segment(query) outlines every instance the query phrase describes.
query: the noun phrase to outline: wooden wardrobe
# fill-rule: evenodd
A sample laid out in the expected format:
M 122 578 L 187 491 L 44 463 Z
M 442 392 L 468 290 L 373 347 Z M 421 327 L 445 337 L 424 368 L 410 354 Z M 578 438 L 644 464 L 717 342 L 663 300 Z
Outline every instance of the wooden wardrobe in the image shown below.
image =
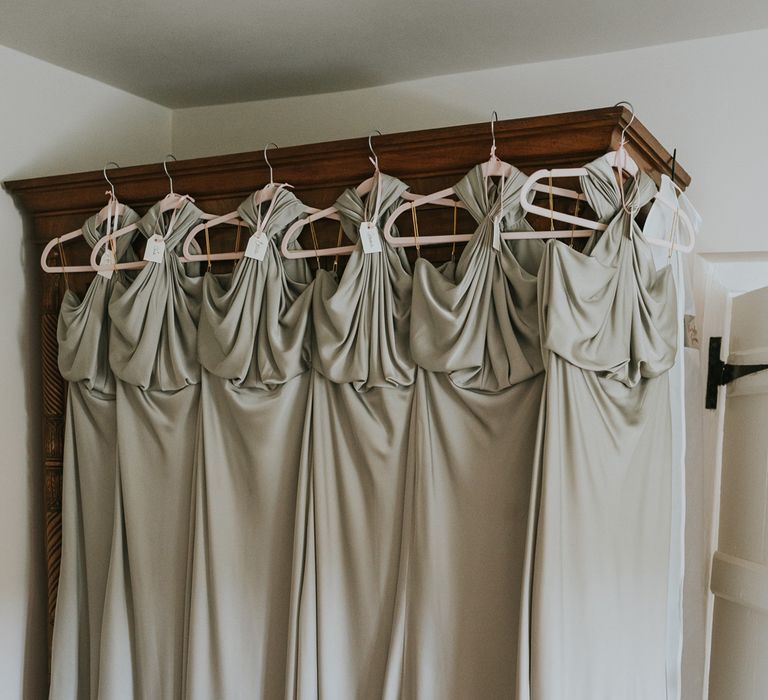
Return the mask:
M 48 624 L 49 653 L 55 610 L 61 552 L 62 462 L 66 386 L 57 368 L 57 320 L 65 283 L 62 275 L 47 275 L 39 268 L 39 255 L 48 241 L 77 227 L 106 204 L 104 179 L 101 170 L 8 182 L 4 183 L 28 218 L 25 235 L 31 237 L 27 249 L 37 252 L 26 261 L 40 278 L 38 303 L 41 323 L 42 463 L 32 465 L 44 491 L 45 543 L 47 558 Z M 662 173 L 673 174 L 672 156 L 625 107 L 610 107 L 576 112 L 495 122 L 496 146 L 499 157 L 528 173 L 543 167 L 578 167 L 617 147 L 624 127 L 628 152 L 658 184 Z M 404 180 L 413 192 L 425 194 L 456 183 L 473 165 L 488 159 L 491 142 L 490 123 L 484 123 L 376 136 L 373 145 L 382 171 Z M 345 187 L 354 186 L 372 174 L 367 137 L 275 149 L 268 151 L 275 181 L 292 183 L 299 198 L 313 207 L 330 206 Z M 216 214 L 232 211 L 247 195 L 269 182 L 269 171 L 261 151 L 167 163 L 177 192 L 191 195 L 202 210 Z M 169 181 L 159 163 L 109 170 L 119 199 L 141 213 L 169 192 Z M 428 211 L 419 212 L 419 234 L 451 233 L 452 210 Z M 81 238 L 66 247 L 68 264 L 86 264 L 90 252 Z M 231 250 L 235 243 L 233 232 L 212 235 L 212 250 Z M 317 228 L 320 246 L 335 245 L 338 228 L 329 225 Z M 69 285 L 81 295 L 93 274 L 69 275 Z M 422 255 L 437 260 L 448 258 L 447 248 L 422 247 Z M 674 167 L 675 182 L 685 189 L 691 179 L 678 163 Z M 464 212 L 460 212 L 459 233 L 470 233 L 474 227 Z M 410 235 L 408 217 L 402 217 L 404 235 Z M 306 230 L 301 240 L 305 247 L 313 247 Z M 233 263 L 224 263 L 213 267 L 230 270 Z M 557 206 L 573 206 L 564 201 Z

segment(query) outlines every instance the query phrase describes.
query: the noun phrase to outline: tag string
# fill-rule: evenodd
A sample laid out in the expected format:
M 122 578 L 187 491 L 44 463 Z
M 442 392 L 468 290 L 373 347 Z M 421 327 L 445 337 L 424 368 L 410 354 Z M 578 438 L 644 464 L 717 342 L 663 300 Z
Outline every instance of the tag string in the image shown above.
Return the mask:
M 639 189 L 639 184 L 636 176 L 633 179 L 633 189 L 628 200 L 625 196 L 624 179 L 624 171 L 623 166 L 626 161 L 627 154 L 625 148 L 626 140 L 622 137 L 619 146 L 618 152 L 621 156 L 621 160 L 617 162 L 617 166 L 621 204 L 624 211 L 632 217 L 634 213 L 632 205 Z M 630 239 L 633 234 L 632 227 L 630 225 Z
M 370 198 L 367 199 L 364 209 L 364 213 L 366 217 L 365 221 L 369 221 L 378 225 L 378 220 L 381 201 L 381 174 L 377 167 L 374 177 L 374 186 L 376 190 L 376 195 L 373 215 L 369 218 L 367 217 Z
M 572 249 L 574 245 L 574 237 L 576 224 L 573 221 L 571 228 L 571 236 L 569 245 Z M 573 216 L 576 217 L 578 216 L 580 200 L 580 197 L 577 197 L 575 201 L 574 212 Z
M 493 222 L 498 222 L 499 228 L 500 229 L 502 220 L 504 216 L 504 206 L 506 195 L 506 176 L 503 172 L 500 177 L 500 182 L 498 198 L 494 205 L 490 210 Z
M 550 231 L 555 231 L 554 222 L 554 201 L 553 192 L 552 175 L 550 171 L 548 179 L 549 185 L 549 199 L 550 221 Z
M 269 220 L 275 206 L 279 192 L 287 186 L 286 183 L 281 183 L 275 190 L 268 208 L 262 218 L 261 209 L 261 202 L 257 202 L 257 193 L 253 194 L 255 204 L 257 213 L 257 218 L 256 229 L 252 235 L 266 235 L 264 230 Z
M 115 203 L 115 212 L 114 219 L 110 221 L 109 210 L 108 212 L 106 236 L 112 252 L 112 273 L 116 272 L 117 258 L 117 251 L 115 238 L 111 234 L 118 229 L 118 224 L 117 207 Z M 111 198 L 109 205 L 111 207 L 113 200 Z
M 240 219 L 237 224 L 235 243 L 234 250 L 235 253 L 239 252 L 241 235 L 242 222 Z
M 310 217 L 309 221 L 310 231 L 315 252 L 317 266 L 317 270 L 319 270 L 321 266 L 319 254 L 319 247 L 315 228 L 313 220 Z
M 668 253 L 668 260 L 671 260 L 674 249 L 674 244 L 677 237 L 677 232 L 679 228 L 679 205 L 674 209 L 673 219 L 671 225 L 669 238 L 670 246 Z
M 343 234 L 343 229 L 342 224 L 340 221 L 337 238 L 337 243 L 336 247 L 340 247 L 342 242 Z M 331 270 L 334 274 L 338 271 L 339 255 L 337 254 L 334 259 Z
M 455 260 L 456 241 L 457 229 L 457 202 L 454 202 L 453 213 L 453 228 L 452 233 L 453 237 L 451 253 L 451 261 Z
M 506 176 L 503 172 L 501 176 L 499 195 L 499 208 L 498 219 L 500 225 L 504 215 L 504 209 L 506 194 Z
M 62 268 L 63 276 L 65 284 L 65 289 L 68 290 L 70 289 L 68 276 L 67 269 L 67 263 L 66 259 L 60 238 L 57 238 L 57 243 L 59 254 L 60 259 L 62 263 Z
M 113 274 L 116 270 L 117 262 L 117 251 L 115 238 L 110 234 L 109 237 L 109 241 L 112 252 L 113 259 L 112 268 Z
M 415 242 L 417 253 L 417 257 L 420 257 L 420 253 L 419 230 L 418 221 L 415 204 L 412 204 L 411 209 Z
M 207 268 L 207 272 L 211 272 L 212 267 L 211 254 L 210 244 L 209 227 L 207 221 L 204 227 L 206 247 L 206 255 L 208 264 Z
M 181 204 L 173 209 L 171 217 L 165 233 L 164 240 L 168 238 L 172 232 L 182 206 Z M 191 201 L 191 199 L 186 195 L 181 198 Z

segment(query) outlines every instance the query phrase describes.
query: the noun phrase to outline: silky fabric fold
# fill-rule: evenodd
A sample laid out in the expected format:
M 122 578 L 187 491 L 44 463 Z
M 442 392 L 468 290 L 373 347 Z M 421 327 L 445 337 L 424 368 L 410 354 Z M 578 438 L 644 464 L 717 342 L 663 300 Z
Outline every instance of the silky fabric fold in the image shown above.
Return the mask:
M 539 429 L 527 542 L 518 678 L 518 700 L 655 700 L 666 697 L 667 606 L 670 529 L 672 450 L 668 373 L 675 360 L 677 335 L 674 284 L 670 268 L 656 271 L 649 246 L 634 219 L 636 211 L 650 200 L 656 188 L 642 171 L 620 191 L 606 157 L 590 163 L 580 183 L 591 207 L 609 226 L 590 240 L 583 254 L 554 239 L 547 244 L 539 277 L 539 314 L 546 379 Z
M 410 432 L 403 532 L 395 629 L 390 650 L 386 699 L 439 700 L 512 697 L 515 676 L 520 594 L 531 473 L 543 369 L 539 345 L 536 275 L 543 248 L 541 241 L 498 241 L 494 247 L 493 218 L 499 218 L 502 231 L 529 231 L 518 197 L 526 176 L 516 170 L 499 184 L 484 176 L 478 165 L 453 188 L 478 225 L 456 265 L 439 269 L 421 258 L 415 264 L 411 327 L 411 349 L 418 368 Z
M 138 231 L 147 238 L 161 234 L 166 246 L 161 262 L 148 262 L 129 286 L 116 283 L 109 306 L 111 325 L 109 356 L 116 383 L 118 473 L 114 533 L 101 642 L 100 699 L 171 700 L 181 697 L 182 690 L 193 461 L 196 439 L 201 372 L 197 357 L 197 329 L 202 281 L 194 263 L 185 268 L 178 259 L 185 234 L 202 220 L 202 213 L 190 200 L 184 200 L 177 210 L 162 212 L 159 202 L 138 222 Z
M 691 287 L 685 254 L 677 250 L 671 251 L 661 247 L 652 247 L 652 253 L 657 270 L 670 266 L 675 283 L 677 306 L 677 354 L 675 364 L 669 372 L 669 398 L 671 409 L 673 444 L 673 469 L 670 474 L 672 506 L 669 578 L 667 654 L 667 700 L 678 700 L 682 697 L 683 591 L 685 564 L 686 463 L 686 399 L 699 398 L 698 381 L 694 379 L 694 392 L 686 392 L 686 374 L 696 378 L 699 374 L 698 349 L 686 348 L 685 339 L 686 316 L 695 312 Z M 665 202 L 655 201 L 646 219 L 643 229 L 645 237 L 679 242 L 680 226 L 676 211 L 677 206 L 687 213 L 697 235 L 701 220 L 684 195 L 678 201 L 678 192 L 668 175 L 662 175 L 658 198 Z
M 198 340 L 200 358 L 203 365 L 197 454 L 195 466 L 193 547 L 185 698 L 213 699 L 283 698 L 285 690 L 296 495 L 303 424 L 309 396 L 309 338 L 307 329 L 312 291 L 305 292 L 312 278 L 305 260 L 284 260 L 278 250 L 284 231 L 307 210 L 293 194 L 285 189 L 275 192 L 274 201 L 259 205 L 253 195 L 237 209 L 253 235 L 264 235 L 270 240 L 263 261 L 243 256 L 232 274 L 205 276 Z
M 69 288 L 63 298 L 57 328 L 59 371 L 68 384 L 62 471 L 62 551 L 52 648 L 50 698 L 56 700 L 97 698 L 101 628 L 114 520 L 116 458 L 116 432 L 115 381 L 109 366 L 108 351 L 109 321 L 107 309 L 113 287 L 121 273 L 110 276 L 95 275 L 81 301 Z M 104 234 L 109 222 L 98 223 L 95 215 L 82 226 L 83 239 L 92 248 Z M 120 262 L 133 260 L 130 235 L 115 240 L 115 259 Z M 126 206 L 116 222 L 117 227 L 134 224 L 140 217 Z
M 380 236 L 381 252 L 365 254 L 357 235 L 362 221 L 372 221 L 380 232 L 389 213 L 399 204 L 406 185 L 394 178 L 378 173 L 373 189 L 364 201 L 353 189 L 342 194 L 336 204 L 346 233 L 357 242 L 340 280 L 320 269 L 312 288 L 312 368 L 309 409 L 300 438 L 302 449 L 297 512 L 288 673 L 286 698 L 382 698 L 393 619 L 402 524 L 404 479 L 415 369 L 409 348 L 411 281 L 407 261 Z

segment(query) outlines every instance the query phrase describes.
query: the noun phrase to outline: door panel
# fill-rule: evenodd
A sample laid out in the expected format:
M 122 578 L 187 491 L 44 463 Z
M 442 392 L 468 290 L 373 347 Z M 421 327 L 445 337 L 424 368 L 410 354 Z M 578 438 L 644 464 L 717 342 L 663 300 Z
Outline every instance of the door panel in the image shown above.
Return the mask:
M 716 597 L 713 621 L 709 700 L 766 700 L 768 696 L 768 370 L 735 380 L 725 391 L 726 395 L 718 547 L 712 566 L 711 588 Z M 768 364 L 768 288 L 733 298 L 728 359 L 729 364 Z

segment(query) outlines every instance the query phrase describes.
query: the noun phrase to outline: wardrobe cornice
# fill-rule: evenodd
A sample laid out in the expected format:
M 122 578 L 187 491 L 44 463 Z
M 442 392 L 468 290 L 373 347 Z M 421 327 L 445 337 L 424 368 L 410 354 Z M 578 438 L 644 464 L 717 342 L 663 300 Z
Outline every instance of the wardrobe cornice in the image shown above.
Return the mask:
M 626 107 L 610 107 L 568 113 L 499 121 L 496 125 L 497 148 L 501 156 L 525 172 L 544 167 L 564 167 L 581 165 L 618 145 L 621 131 L 630 121 L 631 114 Z M 375 139 L 376 150 L 385 171 L 406 180 L 462 174 L 473 165 L 487 158 L 490 140 L 488 122 L 384 135 Z M 367 138 L 351 139 L 279 148 L 270 151 L 270 161 L 281 179 L 293 183 L 297 188 L 332 187 L 342 188 L 355 184 L 369 175 Z M 245 196 L 268 180 L 268 172 L 261 150 L 242 153 L 176 161 L 172 165 L 175 188 L 205 201 L 212 198 Z M 35 216 L 63 214 L 88 214 L 104 205 L 104 180 L 100 170 L 78 173 L 9 181 L 4 185 L 14 196 L 24 211 Z M 159 163 L 110 169 L 110 175 L 123 201 L 137 208 L 148 206 L 167 193 L 167 180 Z M 671 173 L 671 155 L 641 122 L 635 119 L 626 131 L 628 151 L 658 183 L 661 173 Z M 675 169 L 675 180 L 684 188 L 690 183 L 690 177 L 678 162 Z

